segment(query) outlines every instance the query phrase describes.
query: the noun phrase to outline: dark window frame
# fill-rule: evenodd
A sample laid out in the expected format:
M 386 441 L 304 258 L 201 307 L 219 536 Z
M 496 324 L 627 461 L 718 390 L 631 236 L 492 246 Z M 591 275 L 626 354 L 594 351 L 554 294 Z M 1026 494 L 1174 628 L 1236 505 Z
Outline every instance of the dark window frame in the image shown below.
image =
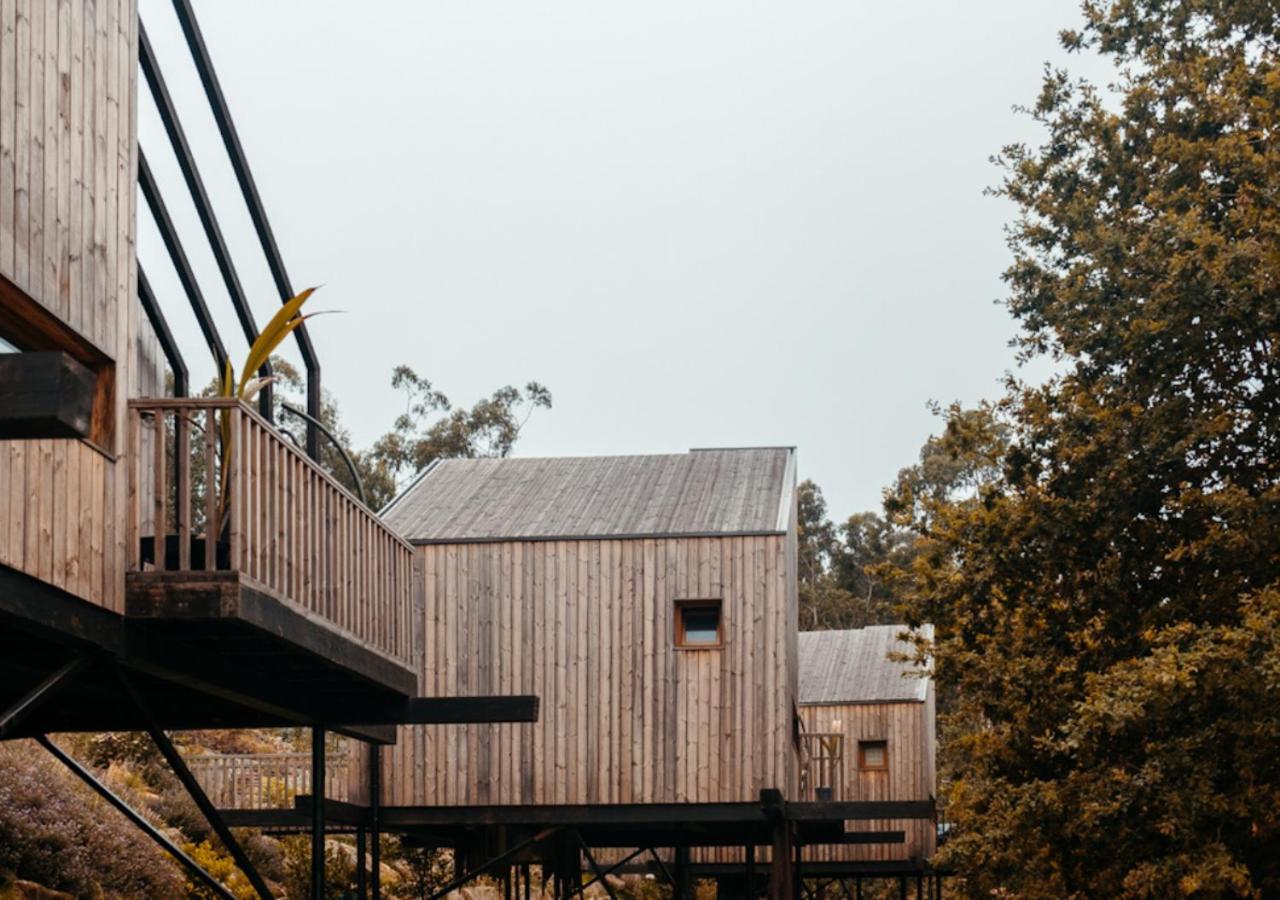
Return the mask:
M 674 647 L 680 650 L 708 650 L 719 649 L 724 646 L 724 606 L 722 598 L 692 598 L 676 600 L 674 605 L 675 609 L 674 624 Z M 689 642 L 687 638 L 685 615 L 690 612 L 701 612 L 714 610 L 716 617 L 716 638 L 714 642 Z
M 64 366 L 74 375 L 79 372 L 88 379 L 91 393 L 88 427 L 70 434 L 60 427 L 54 427 L 48 434 L 24 435 L 18 439 L 77 437 L 110 457 L 115 450 L 118 437 L 115 425 L 116 400 L 115 365 L 113 358 L 7 279 L 0 276 L 0 333 L 19 353 L 6 355 L 18 365 L 35 364 L 35 360 L 21 360 L 27 354 L 63 354 L 67 361 Z M 85 378 L 70 377 L 67 381 L 67 390 L 82 392 Z
M 888 741 L 884 739 L 877 739 L 873 740 L 858 740 L 858 771 L 887 771 L 889 767 L 889 756 Z M 877 765 L 868 764 L 866 760 L 866 749 L 874 745 L 881 749 L 883 763 Z

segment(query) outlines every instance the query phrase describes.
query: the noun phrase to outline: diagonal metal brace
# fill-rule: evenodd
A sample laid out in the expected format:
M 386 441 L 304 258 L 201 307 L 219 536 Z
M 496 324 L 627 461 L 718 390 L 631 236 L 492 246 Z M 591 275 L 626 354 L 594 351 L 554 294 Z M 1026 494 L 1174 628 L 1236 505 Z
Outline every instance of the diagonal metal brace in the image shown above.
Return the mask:
M 216 808 L 207 796 L 168 737 L 160 727 L 143 699 L 122 669 L 116 667 L 116 674 L 146 726 L 146 730 L 178 778 L 259 896 L 263 900 L 274 900 L 274 896 L 224 821 Z
M 515 858 L 526 848 L 540 843 L 558 831 L 559 827 L 552 827 L 543 830 L 519 843 L 475 869 L 455 878 L 442 888 L 431 894 L 426 900 L 439 900 L 458 888 L 493 868 L 497 867 Z
M 40 683 L 0 716 L 0 740 L 7 739 L 23 718 L 50 698 L 87 664 L 88 660 L 86 656 L 78 656 L 64 665 Z
M 171 855 L 196 878 L 218 896 L 227 900 L 236 900 L 235 895 L 210 875 L 197 863 L 137 812 L 98 780 L 92 773 L 63 751 L 44 735 L 35 738 L 47 751 L 61 762 L 73 773 Z
M 579 831 L 575 830 L 575 835 L 594 875 L 592 879 L 571 892 L 570 897 L 584 893 L 589 887 L 597 882 L 601 883 L 612 900 L 618 900 L 616 894 L 606 877 L 643 852 L 644 848 L 637 849 L 606 870 L 601 869 Z

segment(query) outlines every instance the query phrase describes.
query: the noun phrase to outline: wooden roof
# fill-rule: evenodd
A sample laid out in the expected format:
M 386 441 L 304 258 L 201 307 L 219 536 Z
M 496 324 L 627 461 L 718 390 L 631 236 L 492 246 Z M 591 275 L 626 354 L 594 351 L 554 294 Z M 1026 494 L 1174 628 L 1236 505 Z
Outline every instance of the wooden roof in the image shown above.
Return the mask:
M 910 653 L 914 648 L 897 637 L 908 628 L 904 625 L 883 625 L 847 630 L 800 632 L 799 637 L 799 676 L 798 703 L 805 704 L 899 702 L 925 701 L 929 679 L 918 677 L 920 669 L 910 663 L 891 661 L 889 653 Z M 932 626 L 924 626 L 923 632 L 926 637 L 932 637 Z
M 794 494 L 794 452 L 791 448 L 697 449 L 684 454 L 559 458 L 453 459 L 438 461 L 383 511 L 384 521 L 414 543 L 437 543 L 511 540 L 762 534 L 786 533 Z

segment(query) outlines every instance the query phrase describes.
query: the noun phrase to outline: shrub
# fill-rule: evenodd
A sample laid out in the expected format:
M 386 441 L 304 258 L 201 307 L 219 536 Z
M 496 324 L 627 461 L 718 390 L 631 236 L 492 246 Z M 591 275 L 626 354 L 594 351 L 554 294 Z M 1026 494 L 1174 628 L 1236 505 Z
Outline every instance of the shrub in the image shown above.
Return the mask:
M 182 889 L 175 863 L 130 823 L 92 793 L 34 743 L 24 741 L 0 744 L 0 869 L 11 871 L 15 876 L 79 896 L 160 897 L 181 896 Z

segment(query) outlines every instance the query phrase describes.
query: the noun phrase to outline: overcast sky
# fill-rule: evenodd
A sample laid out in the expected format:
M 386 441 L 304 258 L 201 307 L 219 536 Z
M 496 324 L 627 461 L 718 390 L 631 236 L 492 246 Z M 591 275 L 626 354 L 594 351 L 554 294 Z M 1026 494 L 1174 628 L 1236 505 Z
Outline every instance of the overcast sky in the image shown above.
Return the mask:
M 1036 138 L 1034 127 L 1010 107 L 1034 100 L 1044 62 L 1062 62 L 1056 31 L 1078 22 L 1077 0 L 921 0 L 911 3 L 823 0 L 735 1 L 478 0 L 197 0 L 197 12 L 295 286 L 325 285 L 309 306 L 347 311 L 312 323 L 326 381 L 360 447 L 374 440 L 404 407 L 388 385 L 392 365 L 408 362 L 457 403 L 468 404 L 503 384 L 540 380 L 552 390 L 555 409 L 534 415 L 516 447 L 520 456 L 674 452 L 700 446 L 797 445 L 801 475 L 821 484 L 835 518 L 879 506 L 880 492 L 938 425 L 925 404 L 995 397 L 1013 358 L 999 275 L 1009 260 L 1002 231 L 1012 208 L 982 193 L 999 175 L 987 159 L 1006 142 Z M 142 13 L 262 324 L 278 304 L 167 0 L 141 0 Z M 236 360 L 245 348 L 145 89 L 139 131 Z M 139 202 L 140 257 L 164 301 L 198 384 L 214 373 L 144 205 Z

